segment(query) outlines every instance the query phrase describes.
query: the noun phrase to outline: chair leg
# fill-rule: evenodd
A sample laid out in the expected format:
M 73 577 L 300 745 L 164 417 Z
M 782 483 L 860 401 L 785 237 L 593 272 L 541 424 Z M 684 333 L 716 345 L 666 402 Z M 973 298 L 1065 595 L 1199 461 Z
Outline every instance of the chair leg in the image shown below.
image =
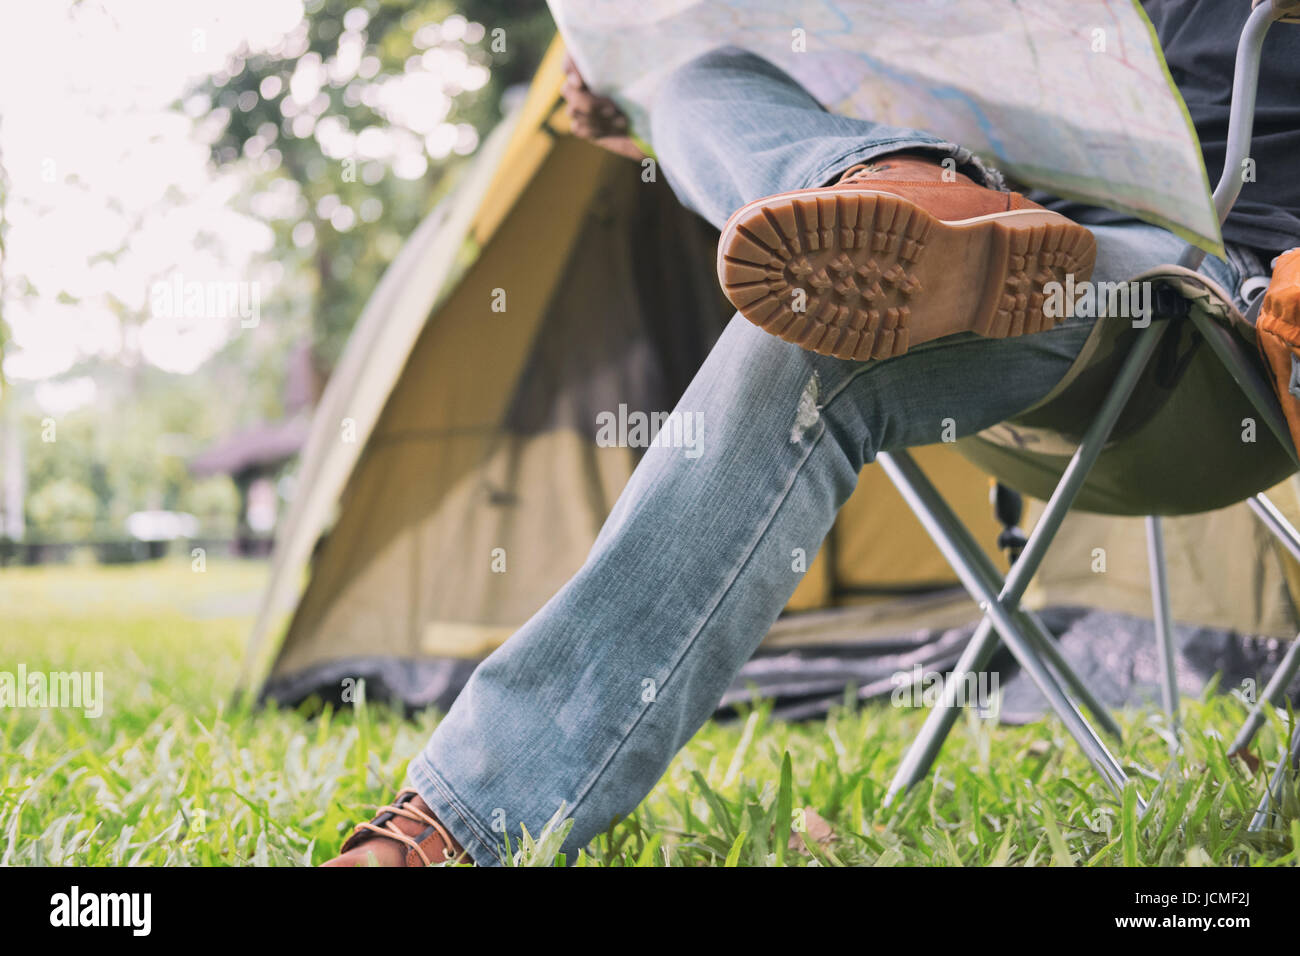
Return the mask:
M 956 721 L 961 708 L 956 705 L 954 688 L 962 686 L 968 675 L 978 675 L 986 670 L 997 646 L 998 639 L 990 618 L 984 617 L 944 684 L 944 693 L 932 708 L 916 738 L 904 755 L 887 791 L 884 803 L 888 806 L 899 793 L 908 790 L 924 778 Z M 1122 730 L 1112 715 L 1060 656 L 1055 642 L 1037 615 L 1021 608 L 1015 616 L 1027 635 L 1035 637 L 1035 649 L 1044 654 L 1052 668 L 1094 716 L 1103 731 L 1118 741 L 1122 741 Z
M 1236 753 L 1245 749 L 1264 722 L 1267 708 L 1280 705 L 1286 690 L 1300 668 L 1300 633 L 1291 644 L 1279 665 L 1259 696 L 1245 722 L 1230 746 L 1229 753 Z M 1287 548 L 1293 556 L 1300 560 L 1300 534 L 1266 496 L 1260 494 L 1249 499 L 1250 506 L 1260 520 Z
M 1157 654 L 1160 671 L 1162 705 L 1176 734 L 1179 728 L 1179 709 L 1170 596 L 1168 586 L 1162 523 L 1160 517 L 1152 515 L 1146 518 L 1146 525 Z M 1171 749 L 1176 749 L 1176 741 L 1171 741 Z
M 1130 397 L 1137 382 L 1169 327 L 1163 321 L 1139 335 L 1043 512 L 1021 556 L 1012 567 L 999 595 L 982 603 L 986 616 L 959 662 L 969 667 L 986 667 L 997 641 L 993 628 L 1002 636 L 1109 785 L 1119 793 L 1128 777 L 1064 693 L 1038 655 L 1013 624 L 1009 610 L 1020 611 L 1018 603 Z M 923 482 L 924 477 L 907 454 L 895 457 L 884 452 L 877 457 L 905 499 L 957 571 L 969 589 L 983 587 L 979 575 L 972 573 L 945 532 L 946 526 L 935 521 L 921 487 L 908 479 L 913 474 Z M 957 716 L 941 708 L 929 716 L 923 729 L 909 749 L 887 795 L 886 802 L 924 777 Z M 942 501 L 926 481 L 935 498 Z M 950 696 L 945 688 L 945 703 Z
M 1067 695 L 1038 652 L 1035 642 L 1023 632 L 1015 615 L 1023 591 L 1046 550 L 1048 541 L 1060 524 L 1041 520 L 1025 552 L 1013 567 L 1000 595 L 990 587 L 961 538 L 970 536 L 906 452 L 879 454 L 877 459 L 986 615 L 999 635 L 1034 682 L 1098 771 L 1117 793 L 1122 792 L 1127 777 L 1116 759 Z
M 1046 659 L 1052 670 L 1089 711 L 1100 725 L 1102 730 L 1120 743 L 1123 739 L 1123 731 L 1108 708 L 1093 692 L 1064 657 L 1055 639 L 1037 615 L 1023 608 L 1018 608 L 1015 615 L 1036 649 Z
M 1287 687 L 1300 669 L 1300 633 L 1291 644 L 1275 672 L 1254 704 L 1246 720 L 1231 744 L 1228 753 L 1235 754 L 1245 750 L 1264 722 L 1268 707 L 1280 706 Z
M 1230 747 L 1229 754 L 1246 749 L 1264 721 L 1267 707 L 1280 705 L 1290 683 L 1300 669 L 1300 634 L 1297 634 Z M 1293 556 L 1300 560 L 1300 534 L 1280 510 L 1262 493 L 1249 499 L 1249 505 L 1259 519 Z M 1300 762 L 1300 724 L 1291 739 L 1289 757 L 1282 759 L 1271 779 L 1248 828 L 1250 832 L 1260 832 L 1268 821 L 1272 804 L 1276 800 L 1284 779 L 1287 765 L 1294 767 Z
M 963 686 L 968 675 L 985 672 L 997 645 L 997 637 L 990 618 L 985 617 L 961 655 L 944 686 L 944 693 L 931 710 L 921 730 L 898 767 L 885 798 L 886 806 L 900 793 L 911 788 L 926 775 L 956 720 L 960 710 L 955 701 L 955 688 Z M 1117 739 L 1122 739 L 1122 731 L 1108 709 L 1095 696 L 1060 654 L 1053 638 L 1036 614 L 1018 607 L 1014 614 L 1017 622 L 1056 672 L 1089 710 L 1105 732 Z M 997 591 L 1005 585 L 998 571 L 918 468 L 911 480 L 914 485 L 926 484 L 934 502 L 933 508 L 944 516 L 945 523 L 962 547 L 964 557 L 975 570 L 981 571 L 990 591 Z
M 905 497 L 912 496 L 923 499 L 923 507 L 940 520 L 953 548 L 960 552 L 960 558 L 972 573 L 976 573 L 983 579 L 985 592 L 998 593 L 1005 587 L 1006 581 L 992 561 L 910 456 L 900 452 L 895 459 L 887 456 L 883 467 Z M 1105 705 L 1100 702 L 1062 655 L 1054 638 L 1036 614 L 1019 606 L 1018 601 L 1008 608 L 1026 638 L 1053 669 L 1059 683 L 1064 683 L 1092 713 L 1105 732 L 1122 740 L 1122 731 Z M 982 600 L 979 592 L 971 591 L 971 596 L 978 602 Z M 1021 554 L 1028 542 L 1023 540 L 1018 549 Z
M 1055 639 L 1035 613 L 1019 607 L 1015 612 L 1017 619 L 1042 656 L 1046 657 L 1056 675 L 1095 717 L 1104 731 L 1118 740 L 1122 740 L 1122 731 L 1107 707 L 1100 702 L 1062 655 Z M 1023 517 L 1023 499 L 1020 494 L 998 481 L 993 487 L 992 500 L 995 516 L 1004 528 L 997 538 L 997 546 L 1006 553 L 1009 565 L 1013 565 L 1023 552 L 1029 540 L 1019 525 Z M 1005 582 L 995 565 L 972 540 L 969 546 L 972 555 L 984 568 L 992 590 L 1000 591 Z
M 1283 755 L 1256 810 L 1248 829 L 1249 832 L 1261 832 L 1269 817 L 1272 804 L 1277 800 L 1288 766 L 1295 768 L 1300 766 L 1300 723 L 1293 733 L 1288 753 Z
M 956 688 L 963 685 L 966 674 L 979 674 L 986 670 L 998 643 L 990 618 L 984 617 L 944 684 L 943 695 L 930 710 L 920 731 L 903 756 L 883 800 L 885 806 L 890 806 L 898 795 L 909 790 L 927 775 L 961 711 L 956 704 Z
M 1266 527 L 1283 545 L 1293 557 L 1300 561 L 1300 533 L 1263 492 L 1248 499 L 1248 505 Z

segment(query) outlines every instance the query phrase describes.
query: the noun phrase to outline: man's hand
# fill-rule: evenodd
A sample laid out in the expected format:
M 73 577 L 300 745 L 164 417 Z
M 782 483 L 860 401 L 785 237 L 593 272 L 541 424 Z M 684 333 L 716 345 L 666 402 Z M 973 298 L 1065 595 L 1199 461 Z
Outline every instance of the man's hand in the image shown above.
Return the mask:
M 564 67 L 566 78 L 562 91 L 573 134 L 614 153 L 636 160 L 646 159 L 645 155 L 628 135 L 628 119 L 613 100 L 596 94 L 591 91 L 571 58 L 566 56 Z

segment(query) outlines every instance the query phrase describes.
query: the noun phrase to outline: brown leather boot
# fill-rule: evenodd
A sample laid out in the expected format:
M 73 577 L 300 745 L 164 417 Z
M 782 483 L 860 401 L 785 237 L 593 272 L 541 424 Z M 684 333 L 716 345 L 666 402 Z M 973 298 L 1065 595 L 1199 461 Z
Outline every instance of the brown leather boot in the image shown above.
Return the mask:
M 723 229 L 718 252 L 718 275 L 724 291 L 743 316 L 776 336 L 819 353 L 856 360 L 897 356 L 913 345 L 962 331 L 1001 338 L 1050 329 L 1060 318 L 1044 314 L 1045 285 L 1072 273 L 1076 282 L 1089 280 L 1097 253 L 1091 231 L 1016 194 L 986 188 L 927 159 L 899 154 L 849 168 L 834 185 L 777 194 L 748 203 L 732 216 Z
M 379 812 L 371 821 L 358 824 L 353 833 L 342 845 L 340 855 L 322 864 L 326 867 L 367 866 L 423 867 L 448 862 L 470 863 L 464 850 L 434 817 L 431 810 L 414 789 L 403 789 L 390 805 L 381 807 Z

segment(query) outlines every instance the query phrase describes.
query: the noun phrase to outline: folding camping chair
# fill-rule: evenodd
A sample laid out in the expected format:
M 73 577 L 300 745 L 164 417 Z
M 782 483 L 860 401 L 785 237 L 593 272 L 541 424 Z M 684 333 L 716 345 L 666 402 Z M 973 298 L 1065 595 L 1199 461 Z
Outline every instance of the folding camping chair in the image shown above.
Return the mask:
M 1128 775 L 1078 706 L 1087 707 L 1103 730 L 1118 740 L 1121 728 L 1069 665 L 1039 618 L 1019 603 L 1070 508 L 1110 514 L 1145 515 L 1163 704 L 1177 730 L 1177 704 L 1170 604 L 1160 516 L 1205 512 L 1247 499 L 1264 526 L 1300 559 L 1300 534 L 1262 493 L 1300 467 L 1283 412 L 1264 374 L 1251 340 L 1262 293 L 1243 316 L 1226 293 L 1194 271 L 1206 254 L 1190 246 L 1177 263 L 1135 277 L 1153 283 L 1153 320 L 1143 329 L 1126 322 L 1098 321 L 1074 366 L 1046 399 L 1012 421 L 957 443 L 963 454 L 1002 483 L 1048 502 L 1027 539 L 1014 528 L 1017 509 L 1004 494 L 1000 503 L 1007 530 L 999 541 L 1016 552 L 1005 580 L 907 452 L 881 453 L 876 457 L 985 615 L 944 686 L 944 693 L 902 761 L 885 798 L 887 805 L 925 776 L 958 716 L 957 689 L 988 666 L 999 640 L 1003 641 L 1106 782 L 1119 795 Z M 1212 196 L 1222 223 L 1243 186 L 1240 171 L 1251 142 L 1261 46 L 1268 29 L 1277 21 L 1300 23 L 1300 0 L 1257 0 L 1238 44 L 1224 172 Z M 1300 667 L 1300 637 L 1296 638 L 1231 746 L 1235 752 L 1249 743 Z M 1300 760 L 1300 726 L 1252 818 L 1250 830 L 1261 830 L 1288 763 Z M 1256 416 L 1266 424 L 1252 444 L 1241 442 L 1243 420 Z

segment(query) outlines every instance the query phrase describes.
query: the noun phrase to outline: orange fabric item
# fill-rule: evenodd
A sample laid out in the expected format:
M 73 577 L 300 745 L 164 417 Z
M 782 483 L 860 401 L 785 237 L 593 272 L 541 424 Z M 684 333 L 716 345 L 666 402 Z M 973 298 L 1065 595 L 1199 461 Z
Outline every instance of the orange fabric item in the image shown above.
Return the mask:
M 1289 251 L 1280 256 L 1267 292 L 1257 324 L 1259 350 L 1271 373 L 1272 382 L 1290 429 L 1293 441 L 1300 447 L 1300 247 Z

